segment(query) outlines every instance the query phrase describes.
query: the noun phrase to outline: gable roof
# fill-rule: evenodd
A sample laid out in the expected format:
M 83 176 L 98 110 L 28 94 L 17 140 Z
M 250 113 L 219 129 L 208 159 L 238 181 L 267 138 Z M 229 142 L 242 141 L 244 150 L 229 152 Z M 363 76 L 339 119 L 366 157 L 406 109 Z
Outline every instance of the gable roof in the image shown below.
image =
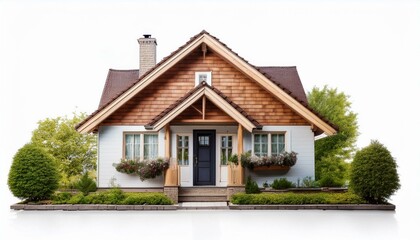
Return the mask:
M 223 43 L 216 38 L 205 31 L 202 32 L 193 37 L 186 43 L 161 61 L 154 67 L 145 73 L 136 81 L 131 81 L 133 83 L 114 97 L 111 96 L 109 101 L 104 100 L 100 105 L 99 109 L 75 127 L 80 132 L 85 133 L 94 130 L 98 124 L 104 120 L 115 111 L 130 99 L 146 87 L 157 78 L 187 55 L 194 49 L 204 43 L 219 55 L 237 68 L 243 73 L 258 83 L 274 96 L 286 104 L 317 128 L 321 129 L 328 135 L 334 134 L 336 130 L 334 127 L 308 107 L 305 95 L 298 91 L 294 93 L 282 85 L 287 83 L 280 83 L 276 77 L 273 78 L 269 73 L 274 73 L 278 69 L 262 68 L 258 68 L 250 64 L 244 59 L 234 52 Z M 103 92 L 108 92 L 105 88 Z
M 257 67 L 266 77 L 270 79 L 277 84 L 282 86 L 292 95 L 299 101 L 307 105 L 307 100 L 302 83 L 297 72 L 296 67 L 276 67 L 272 66 L 270 67 Z M 128 70 L 121 70 L 109 69 L 108 75 L 105 83 L 103 91 L 98 108 L 102 108 L 113 100 L 139 80 L 138 77 L 139 71 L 138 69 Z
M 242 125 L 244 126 L 244 128 L 251 132 L 253 128 L 259 129 L 263 127 L 251 116 L 246 113 L 241 107 L 236 104 L 220 91 L 213 86 L 209 86 L 206 82 L 203 82 L 190 91 L 155 117 L 144 127 L 147 129 L 161 129 L 164 125 L 172 120 L 188 107 L 190 106 L 200 98 L 204 96 L 210 99 L 214 104 L 220 108 L 227 114 Z

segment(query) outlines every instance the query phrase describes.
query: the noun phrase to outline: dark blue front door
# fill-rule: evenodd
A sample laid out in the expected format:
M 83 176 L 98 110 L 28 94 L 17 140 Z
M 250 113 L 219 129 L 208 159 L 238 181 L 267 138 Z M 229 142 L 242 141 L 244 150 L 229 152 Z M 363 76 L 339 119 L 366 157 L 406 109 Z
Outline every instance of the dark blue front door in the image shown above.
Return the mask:
M 194 168 L 193 173 L 194 173 L 193 182 L 194 185 L 215 185 L 215 130 L 194 130 L 193 133 Z

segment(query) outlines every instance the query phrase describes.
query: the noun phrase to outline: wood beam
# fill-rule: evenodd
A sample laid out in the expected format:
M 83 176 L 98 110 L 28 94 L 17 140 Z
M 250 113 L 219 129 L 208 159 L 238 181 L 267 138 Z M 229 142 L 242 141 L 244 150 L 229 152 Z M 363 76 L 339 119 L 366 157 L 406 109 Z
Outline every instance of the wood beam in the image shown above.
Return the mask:
M 170 128 L 169 124 L 165 126 L 165 133 L 164 137 L 165 141 L 165 158 L 169 158 L 171 157 L 170 150 Z
M 168 158 L 169 160 L 170 165 L 168 169 L 166 170 L 165 175 L 164 182 L 164 186 L 178 186 L 179 184 L 179 180 L 178 182 L 179 177 L 179 173 L 177 163 L 177 161 L 172 161 L 171 156 L 170 145 L 171 147 L 171 139 L 170 126 L 168 123 L 165 127 L 164 139 L 165 141 L 165 158 Z
M 205 116 L 206 104 L 206 99 L 205 95 L 203 95 L 202 100 L 202 119 L 205 120 Z

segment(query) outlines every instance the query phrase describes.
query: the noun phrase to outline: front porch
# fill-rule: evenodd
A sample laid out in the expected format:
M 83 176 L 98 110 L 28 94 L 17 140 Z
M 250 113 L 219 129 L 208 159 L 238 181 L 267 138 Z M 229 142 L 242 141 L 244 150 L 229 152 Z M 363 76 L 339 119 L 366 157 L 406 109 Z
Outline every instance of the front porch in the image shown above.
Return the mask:
M 234 154 L 241 155 L 244 151 L 244 132 L 243 127 L 239 124 L 233 125 L 231 124 L 227 126 L 215 125 L 200 125 L 196 126 L 186 125 L 180 125 L 166 126 L 164 130 L 165 150 L 165 158 L 170 159 L 170 167 L 166 170 L 164 178 L 164 192 L 176 202 L 206 201 L 223 202 L 228 201 L 232 194 L 239 191 L 244 191 L 244 169 L 240 165 L 236 166 L 228 163 L 227 158 Z M 250 136 L 250 133 L 245 131 L 245 134 Z

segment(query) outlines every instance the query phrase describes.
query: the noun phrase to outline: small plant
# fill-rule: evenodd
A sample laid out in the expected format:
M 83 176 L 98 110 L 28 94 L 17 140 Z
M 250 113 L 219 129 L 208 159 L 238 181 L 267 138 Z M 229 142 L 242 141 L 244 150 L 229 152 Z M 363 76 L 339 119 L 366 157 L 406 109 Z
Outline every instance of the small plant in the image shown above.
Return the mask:
M 95 192 L 97 189 L 96 183 L 93 179 L 89 177 L 88 172 L 85 172 L 81 179 L 76 183 L 76 188 L 84 194 L 85 196 L 89 194 L 89 192 Z
M 265 188 L 268 188 L 269 186 L 269 185 L 266 180 L 263 184 L 264 189 Z
M 272 184 L 273 185 L 271 185 L 273 189 L 285 189 L 294 187 L 294 184 L 286 179 L 287 178 L 281 178 L 279 179 L 275 179 Z
M 247 179 L 245 186 L 245 192 L 248 194 L 260 193 L 261 192 L 259 188 L 257 183 L 251 179 L 250 175 Z
M 228 162 L 236 166 L 239 164 L 238 155 L 236 154 L 231 155 L 228 159 Z
M 314 188 L 319 187 L 319 184 L 309 176 L 306 176 L 308 177 L 303 178 L 302 183 L 302 187 L 309 188 Z
M 356 152 L 352 165 L 350 177 L 350 187 L 354 192 L 371 203 L 383 203 L 400 187 L 399 178 L 397 170 L 397 165 L 389 150 L 383 145 L 377 141 L 372 141 L 370 145 Z
M 8 185 L 13 195 L 21 199 L 26 199 L 30 201 L 35 201 L 49 199 L 59 185 L 58 183 L 59 179 L 58 171 L 54 161 L 54 158 L 46 152 L 43 148 L 31 144 L 27 144 L 18 150 L 13 159 L 8 178 Z

